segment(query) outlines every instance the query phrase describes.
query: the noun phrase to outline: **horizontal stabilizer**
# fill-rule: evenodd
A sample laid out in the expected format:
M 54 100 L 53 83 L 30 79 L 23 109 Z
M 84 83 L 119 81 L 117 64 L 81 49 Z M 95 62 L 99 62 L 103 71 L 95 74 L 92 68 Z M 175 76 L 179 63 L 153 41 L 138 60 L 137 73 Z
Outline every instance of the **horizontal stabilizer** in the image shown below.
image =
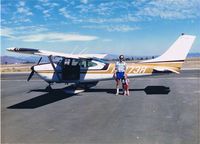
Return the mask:
M 154 70 L 156 70 L 158 72 L 167 72 L 168 71 L 179 74 L 180 72 L 178 71 L 180 70 L 173 67 L 155 67 Z

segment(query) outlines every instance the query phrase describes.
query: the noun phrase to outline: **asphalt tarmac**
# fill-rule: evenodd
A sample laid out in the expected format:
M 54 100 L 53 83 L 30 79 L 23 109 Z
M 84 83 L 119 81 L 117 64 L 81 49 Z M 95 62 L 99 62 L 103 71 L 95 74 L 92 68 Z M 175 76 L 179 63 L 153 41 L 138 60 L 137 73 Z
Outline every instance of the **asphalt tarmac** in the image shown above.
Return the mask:
M 170 75 L 151 77 L 131 79 L 130 84 L 130 96 L 122 96 L 124 95 L 115 96 L 115 84 L 114 80 L 101 82 L 95 87 L 83 93 L 76 95 L 70 95 L 63 92 L 62 89 L 64 85 L 53 85 L 54 90 L 50 92 L 45 91 L 46 83 L 35 77 L 29 82 L 26 81 L 28 74 L 1 74 L 1 105 L 2 121 L 1 125 L 2 131 L 1 133 L 2 143 L 90 143 L 94 144 L 98 143 L 102 144 L 106 143 L 148 144 L 200 144 L 200 70 L 187 70 L 178 75 L 172 74 Z

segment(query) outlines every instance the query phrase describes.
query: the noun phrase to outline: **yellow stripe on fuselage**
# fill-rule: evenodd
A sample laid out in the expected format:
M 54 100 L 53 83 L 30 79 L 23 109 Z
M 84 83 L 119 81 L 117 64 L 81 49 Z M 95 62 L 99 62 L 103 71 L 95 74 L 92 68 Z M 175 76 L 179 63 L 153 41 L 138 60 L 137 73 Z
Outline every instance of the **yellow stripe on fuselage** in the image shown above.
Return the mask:
M 127 68 L 126 73 L 129 74 L 141 74 L 141 73 L 143 74 L 148 73 L 148 74 L 153 72 L 153 69 L 156 67 L 169 67 L 175 70 L 180 70 L 180 69 L 182 66 L 183 62 L 161 62 L 157 63 L 129 63 L 127 64 Z M 110 63 L 107 69 L 105 70 L 90 70 L 83 72 L 80 73 L 89 74 L 113 74 L 115 71 L 115 65 L 114 63 Z M 40 73 L 54 73 L 54 71 L 52 70 L 43 70 L 39 71 L 36 72 Z

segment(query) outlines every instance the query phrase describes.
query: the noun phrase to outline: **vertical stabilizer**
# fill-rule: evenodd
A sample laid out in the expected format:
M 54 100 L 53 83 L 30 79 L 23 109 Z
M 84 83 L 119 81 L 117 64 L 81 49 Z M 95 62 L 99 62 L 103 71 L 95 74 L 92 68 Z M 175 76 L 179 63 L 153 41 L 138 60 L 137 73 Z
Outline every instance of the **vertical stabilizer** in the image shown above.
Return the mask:
M 165 53 L 158 57 L 154 59 L 143 61 L 141 62 L 161 62 L 172 61 L 176 61 L 185 60 L 188 53 L 191 48 L 193 43 L 195 39 L 195 36 L 191 35 L 181 35 L 171 46 Z

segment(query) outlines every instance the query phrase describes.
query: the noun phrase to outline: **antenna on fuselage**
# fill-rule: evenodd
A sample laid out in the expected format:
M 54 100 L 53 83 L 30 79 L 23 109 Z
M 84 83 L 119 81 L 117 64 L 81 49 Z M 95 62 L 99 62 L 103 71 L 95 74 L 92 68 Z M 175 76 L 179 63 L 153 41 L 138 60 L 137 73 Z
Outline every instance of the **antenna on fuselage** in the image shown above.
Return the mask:
M 79 54 L 83 54 L 83 51 L 84 53 L 87 49 L 87 47 L 83 49 Z
M 73 53 L 77 50 L 78 46 L 76 46 L 71 53 L 71 54 L 75 54 Z

